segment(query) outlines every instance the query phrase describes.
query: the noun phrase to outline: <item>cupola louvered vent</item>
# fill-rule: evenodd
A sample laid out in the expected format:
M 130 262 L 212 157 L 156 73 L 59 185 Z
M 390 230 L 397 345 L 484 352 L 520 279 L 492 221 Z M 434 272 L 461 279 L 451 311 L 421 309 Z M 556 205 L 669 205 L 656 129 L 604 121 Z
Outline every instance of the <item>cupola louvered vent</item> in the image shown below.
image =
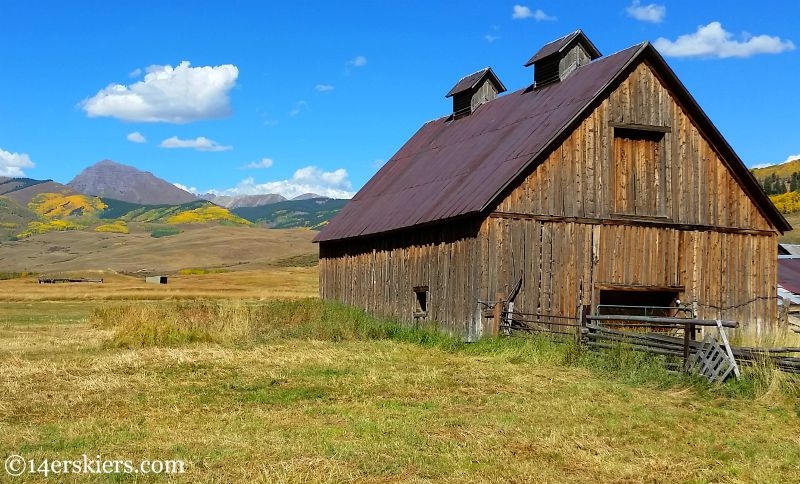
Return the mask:
M 578 30 L 566 36 L 545 45 L 524 65 L 528 67 L 534 65 L 534 88 L 540 88 L 553 83 L 562 81 L 572 72 L 579 67 L 588 63 L 602 55 L 581 30 Z
M 471 114 L 479 106 L 494 99 L 501 93 L 506 91 L 505 87 L 500 81 L 494 73 L 491 68 L 487 67 L 479 71 L 464 77 L 450 90 L 446 97 L 453 97 L 453 119 L 457 119 Z

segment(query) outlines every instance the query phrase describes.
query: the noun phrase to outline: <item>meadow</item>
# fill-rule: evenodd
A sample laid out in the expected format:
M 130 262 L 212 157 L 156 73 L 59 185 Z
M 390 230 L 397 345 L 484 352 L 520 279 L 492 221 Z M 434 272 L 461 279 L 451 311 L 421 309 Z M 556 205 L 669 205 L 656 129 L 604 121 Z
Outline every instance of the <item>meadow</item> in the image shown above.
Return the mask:
M 259 270 L 171 276 L 167 286 L 144 284 L 140 278 L 112 274 L 102 284 L 40 285 L 31 277 L 0 281 L 0 446 L 3 456 L 18 454 L 28 459 L 78 459 L 83 454 L 124 460 L 165 459 L 186 461 L 185 474 L 150 476 L 126 474 L 9 477 L 0 470 L 0 482 L 742 482 L 794 482 L 800 474 L 800 392 L 797 380 L 763 366 L 748 369 L 743 380 L 717 385 L 666 372 L 658 360 L 621 349 L 605 353 L 583 352 L 571 344 L 539 339 L 492 339 L 469 345 L 445 336 L 407 328 L 316 299 L 316 267 L 274 267 Z

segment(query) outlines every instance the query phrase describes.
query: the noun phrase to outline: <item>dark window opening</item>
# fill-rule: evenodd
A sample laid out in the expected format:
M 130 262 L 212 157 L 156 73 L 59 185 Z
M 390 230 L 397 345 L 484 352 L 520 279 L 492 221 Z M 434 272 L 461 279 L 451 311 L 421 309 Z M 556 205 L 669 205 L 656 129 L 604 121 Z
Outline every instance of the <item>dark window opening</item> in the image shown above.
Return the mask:
M 597 314 L 604 315 L 649 316 L 676 317 L 685 316 L 676 308 L 679 295 L 678 290 L 646 290 L 600 290 L 600 302 L 597 308 Z
M 428 309 L 428 286 L 415 286 L 413 290 L 415 294 L 415 303 L 414 316 L 417 317 L 426 316 Z

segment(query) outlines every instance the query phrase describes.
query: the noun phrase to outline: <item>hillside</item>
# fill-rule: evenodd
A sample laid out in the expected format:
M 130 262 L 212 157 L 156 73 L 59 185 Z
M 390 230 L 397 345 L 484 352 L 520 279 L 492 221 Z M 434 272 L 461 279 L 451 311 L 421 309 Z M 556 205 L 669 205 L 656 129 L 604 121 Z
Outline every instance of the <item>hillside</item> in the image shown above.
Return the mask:
M 286 228 L 303 227 L 318 229 L 340 211 L 349 200 L 324 198 L 313 198 L 315 199 L 292 200 L 280 202 L 258 207 L 244 207 L 233 209 L 233 213 L 254 223 L 263 223 L 272 228 Z
M 751 170 L 756 179 L 760 182 L 767 195 L 777 195 L 789 192 L 800 190 L 800 158 L 786 163 L 759 168 Z
M 85 169 L 66 185 L 76 191 L 89 195 L 135 203 L 151 205 L 173 204 L 181 204 L 198 200 L 195 196 L 148 172 L 142 171 L 130 166 L 117 163 L 110 160 L 104 160 Z
M 179 226 L 190 224 L 209 224 L 250 225 L 250 222 L 211 202 L 200 200 L 178 205 L 146 205 L 92 196 L 76 193 L 62 185 L 49 181 L 34 183 L 24 180 L 17 183 L 1 183 L 6 189 L 17 188 L 0 196 L 0 240 L 19 239 L 49 232 L 86 231 L 129 233 L 129 223 L 144 223 L 167 226 L 171 234 L 180 232 Z M 51 188 L 62 191 L 52 192 L 42 191 Z
M 216 222 L 246 225 L 251 222 L 233 214 L 229 210 L 204 200 L 199 200 L 177 205 L 164 204 L 160 205 L 146 205 L 110 199 L 102 199 L 107 204 L 105 210 L 99 215 L 103 219 L 118 219 L 128 222 L 139 222 L 172 224 Z
M 199 269 L 231 270 L 252 269 L 278 264 L 287 259 L 312 256 L 318 249 L 311 241 L 315 233 L 305 229 L 283 230 L 272 230 L 262 227 L 210 225 L 187 225 L 181 227 L 182 232 L 167 237 L 153 238 L 145 225 L 133 224 L 129 234 L 88 231 L 71 231 L 37 234 L 21 240 L 0 243 L 0 266 L 3 272 L 29 272 L 48 273 L 85 270 L 111 270 L 119 272 L 134 272 L 145 269 L 157 273 L 167 273 L 185 269 Z
M 0 240 L 4 240 L 12 238 L 26 228 L 30 222 L 38 219 L 38 215 L 26 207 L 19 205 L 16 201 L 4 196 L 0 196 Z

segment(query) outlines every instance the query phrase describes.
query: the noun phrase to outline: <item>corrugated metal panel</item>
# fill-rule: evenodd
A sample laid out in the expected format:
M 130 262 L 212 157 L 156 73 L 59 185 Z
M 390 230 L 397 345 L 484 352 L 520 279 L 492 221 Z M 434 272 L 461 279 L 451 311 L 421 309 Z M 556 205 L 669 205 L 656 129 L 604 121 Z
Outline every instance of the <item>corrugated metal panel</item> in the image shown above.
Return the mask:
M 778 284 L 787 290 L 795 294 L 800 294 L 800 258 L 778 258 Z

